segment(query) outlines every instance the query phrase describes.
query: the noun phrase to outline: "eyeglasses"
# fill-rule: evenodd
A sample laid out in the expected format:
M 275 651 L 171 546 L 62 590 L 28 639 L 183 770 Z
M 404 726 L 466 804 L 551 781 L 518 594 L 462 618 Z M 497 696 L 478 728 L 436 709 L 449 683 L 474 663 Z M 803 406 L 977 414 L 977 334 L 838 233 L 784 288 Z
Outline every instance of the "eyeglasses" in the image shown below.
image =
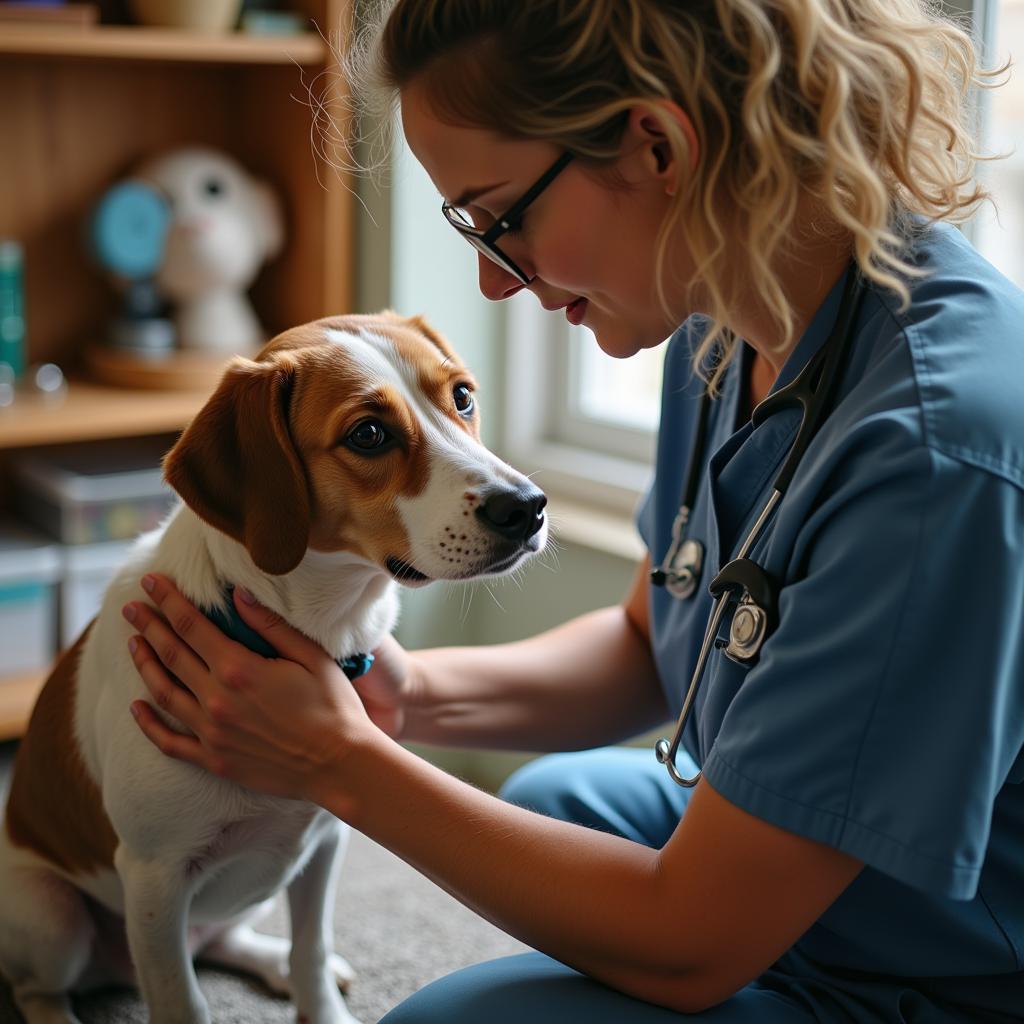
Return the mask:
M 524 285 L 529 285 L 532 279 L 520 269 L 516 263 L 498 248 L 496 242 L 504 233 L 517 228 L 524 212 L 551 183 L 573 158 L 573 153 L 565 152 L 555 162 L 513 205 L 488 228 L 482 229 L 476 226 L 468 212 L 446 201 L 442 205 L 442 212 L 448 222 L 480 252 L 504 270 L 514 276 Z

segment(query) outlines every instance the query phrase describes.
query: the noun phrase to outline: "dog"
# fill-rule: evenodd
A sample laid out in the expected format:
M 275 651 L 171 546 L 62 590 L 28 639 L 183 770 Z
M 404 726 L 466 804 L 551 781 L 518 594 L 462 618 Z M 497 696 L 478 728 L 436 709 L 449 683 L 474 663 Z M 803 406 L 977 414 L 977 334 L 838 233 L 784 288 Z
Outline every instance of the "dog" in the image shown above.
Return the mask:
M 506 573 L 543 548 L 547 533 L 543 493 L 481 444 L 474 381 L 446 341 L 424 322 L 389 313 L 321 319 L 280 334 L 252 360 L 235 358 L 214 393 L 164 459 L 164 476 L 182 499 L 160 528 L 142 537 L 109 587 L 96 619 L 57 664 L 39 697 L 16 759 L 0 844 L 0 967 L 28 1024 L 75 1022 L 69 995 L 109 984 L 138 984 L 154 1024 L 204 1024 L 211 1019 L 192 966 L 195 958 L 255 973 L 273 990 L 291 996 L 304 1024 L 346 1024 L 352 1020 L 341 993 L 353 976 L 350 966 L 331 950 L 333 895 L 347 827 L 315 805 L 264 796 L 159 753 L 134 724 L 128 704 L 147 694 L 126 649 L 131 630 L 119 612 L 126 602 L 147 600 L 139 581 L 146 572 L 166 573 L 195 605 L 231 632 L 231 585 L 241 586 L 344 663 L 349 674 L 397 623 L 399 586 L 421 587 L 436 579 L 465 580 Z M 291 940 L 257 934 L 251 923 L 280 889 L 286 889 L 291 916 Z

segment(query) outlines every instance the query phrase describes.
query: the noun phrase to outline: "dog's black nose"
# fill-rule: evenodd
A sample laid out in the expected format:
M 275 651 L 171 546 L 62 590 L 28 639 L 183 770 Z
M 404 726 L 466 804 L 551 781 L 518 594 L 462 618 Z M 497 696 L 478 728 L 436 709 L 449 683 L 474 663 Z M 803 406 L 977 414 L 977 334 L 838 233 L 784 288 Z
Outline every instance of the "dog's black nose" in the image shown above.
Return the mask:
M 542 527 L 544 520 L 543 510 L 547 502 L 546 494 L 531 486 L 499 491 L 487 497 L 477 508 L 476 514 L 486 527 L 506 539 L 521 543 L 529 539 Z

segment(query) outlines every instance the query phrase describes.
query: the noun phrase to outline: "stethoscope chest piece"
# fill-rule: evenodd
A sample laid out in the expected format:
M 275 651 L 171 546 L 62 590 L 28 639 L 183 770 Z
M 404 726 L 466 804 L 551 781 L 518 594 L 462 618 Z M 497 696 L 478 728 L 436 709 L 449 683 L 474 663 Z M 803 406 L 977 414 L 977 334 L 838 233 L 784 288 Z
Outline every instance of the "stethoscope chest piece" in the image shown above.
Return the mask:
M 735 661 L 745 664 L 757 658 L 768 631 L 769 617 L 765 609 L 758 605 L 748 594 L 744 594 L 734 613 L 730 628 L 729 641 L 725 649 L 726 655 Z
M 686 539 L 671 560 L 670 568 L 666 575 L 665 587 L 673 597 L 684 600 L 692 596 L 698 585 L 702 572 L 704 552 L 703 545 L 696 539 Z
M 756 660 L 766 638 L 773 630 L 777 621 L 777 606 L 778 586 L 764 568 L 748 558 L 744 557 L 729 562 L 708 586 L 715 599 L 732 594 L 737 602 L 730 625 L 728 642 L 725 646 L 725 654 L 736 662 L 747 665 Z

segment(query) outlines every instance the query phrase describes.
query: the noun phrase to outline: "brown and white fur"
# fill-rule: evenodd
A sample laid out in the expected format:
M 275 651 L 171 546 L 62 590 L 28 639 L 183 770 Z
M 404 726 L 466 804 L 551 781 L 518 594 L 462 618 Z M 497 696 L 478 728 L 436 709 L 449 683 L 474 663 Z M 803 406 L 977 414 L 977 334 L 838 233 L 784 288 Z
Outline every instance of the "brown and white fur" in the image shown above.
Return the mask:
M 224 606 L 226 585 L 241 585 L 338 658 L 373 650 L 397 621 L 397 584 L 421 585 L 432 579 L 465 579 L 506 572 L 545 544 L 544 495 L 480 444 L 476 408 L 466 409 L 474 382 L 448 345 L 424 323 L 387 314 L 322 320 L 283 333 L 251 361 L 238 358 L 165 461 L 165 475 L 184 500 L 160 529 L 143 537 L 109 588 L 97 619 L 55 668 L 37 704 L 16 761 L 0 847 L 0 967 L 28 1024 L 73 1023 L 70 994 L 113 983 L 139 984 L 153 1023 L 194 1024 L 211 1019 L 191 964 L 194 957 L 251 971 L 294 999 L 299 1022 L 330 1024 L 352 1021 L 339 990 L 352 977 L 349 965 L 331 952 L 333 892 L 346 827 L 314 805 L 263 796 L 160 753 L 137 729 L 128 711 L 131 700 L 148 696 L 126 649 L 131 630 L 119 612 L 127 601 L 147 600 L 138 582 L 147 570 L 168 574 L 199 607 Z M 291 941 L 260 935 L 250 927 L 254 915 L 283 887 L 291 914 Z M 389 439 L 370 449 L 380 427 Z

